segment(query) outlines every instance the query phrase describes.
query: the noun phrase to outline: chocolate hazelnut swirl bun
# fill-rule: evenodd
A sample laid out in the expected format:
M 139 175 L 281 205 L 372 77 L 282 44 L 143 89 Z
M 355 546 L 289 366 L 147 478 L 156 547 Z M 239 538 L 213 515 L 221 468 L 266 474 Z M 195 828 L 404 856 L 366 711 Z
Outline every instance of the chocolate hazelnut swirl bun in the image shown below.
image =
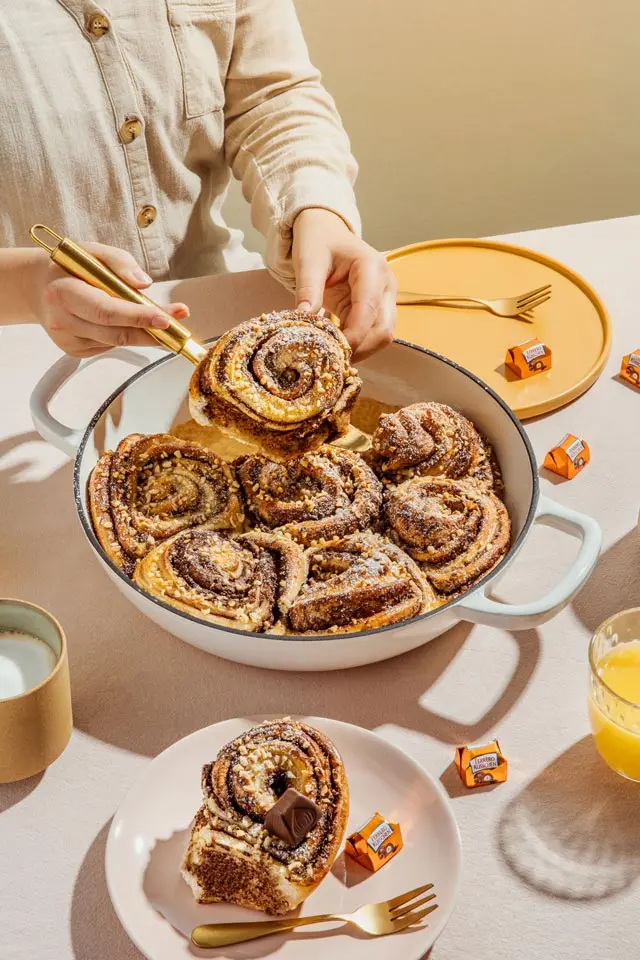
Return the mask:
M 256 442 L 266 453 L 281 459 L 319 447 L 323 443 L 344 434 L 348 428 L 351 410 L 359 394 L 361 382 L 350 362 L 351 351 L 348 342 L 335 324 L 323 317 L 298 311 L 285 311 L 266 314 L 235 327 L 222 336 L 209 351 L 192 376 L 189 392 L 190 411 L 194 419 L 201 424 L 212 423 L 242 439 Z
M 136 563 L 158 543 L 186 529 L 199 525 L 214 529 L 241 530 L 244 519 L 238 484 L 232 468 L 209 450 L 197 443 L 162 434 L 148 436 L 132 434 L 122 440 L 115 451 L 102 454 L 92 472 L 88 488 L 90 512 L 97 537 L 108 556 L 129 575 L 133 574 Z
M 237 474 L 244 494 L 248 512 L 262 528 L 279 530 L 306 546 L 334 539 L 378 525 L 382 507 L 382 485 L 366 462 L 355 452 L 324 446 L 316 453 L 310 453 L 279 463 L 258 455 L 250 456 L 236 462 Z
M 227 744 L 219 753 L 214 763 L 207 763 L 202 770 L 203 805 L 196 815 L 190 841 L 182 866 L 182 874 L 199 903 L 224 901 L 280 915 L 292 910 L 314 890 L 330 870 L 341 846 L 348 819 L 349 805 L 348 783 L 341 758 L 332 742 L 320 731 L 303 723 L 285 719 L 263 723 Z M 289 787 L 311 802 L 315 810 L 303 823 L 295 838 L 282 839 L 267 828 L 269 813 Z
M 301 547 L 284 535 L 256 531 L 234 537 L 204 528 L 197 528 L 179 534 L 155 547 L 138 565 L 135 572 L 135 582 L 146 591 L 178 609 L 209 622 L 252 632 L 279 631 L 278 622 L 285 615 L 305 576 L 306 565 Z
M 326 545 L 307 549 L 308 576 L 298 595 L 289 608 L 287 620 L 290 633 L 297 634 L 349 633 L 369 630 L 406 620 L 436 607 L 440 604 L 433 590 L 413 560 L 399 547 L 382 536 L 370 532 L 358 533 Z
M 505 505 L 494 493 L 469 480 L 458 481 L 445 478 L 417 477 L 387 491 L 385 507 L 387 521 L 394 537 L 409 554 L 419 562 L 423 572 L 438 593 L 449 598 L 467 589 L 493 568 L 507 552 L 510 542 L 511 523 Z
M 414 476 L 426 475 L 473 479 L 501 495 L 502 483 L 498 465 L 490 445 L 477 431 L 470 421 L 447 405 L 434 402 L 424 402 L 407 406 L 392 414 L 383 415 L 373 435 L 370 459 L 378 475 L 387 482 L 400 483 Z

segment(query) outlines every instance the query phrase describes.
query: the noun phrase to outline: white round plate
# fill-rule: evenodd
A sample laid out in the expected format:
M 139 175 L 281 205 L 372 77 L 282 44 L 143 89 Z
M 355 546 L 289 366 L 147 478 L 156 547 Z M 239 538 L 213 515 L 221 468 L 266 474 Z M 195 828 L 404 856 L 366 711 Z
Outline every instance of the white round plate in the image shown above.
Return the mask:
M 342 960 L 402 960 L 421 960 L 446 925 L 459 890 L 461 870 L 461 845 L 457 825 L 442 787 L 405 753 L 369 730 L 329 719 L 304 718 L 331 738 L 342 756 L 350 784 L 351 804 L 348 833 L 360 828 L 376 811 L 401 825 L 405 847 L 376 873 L 371 873 L 341 854 L 321 886 L 302 904 L 301 915 L 352 911 L 364 904 L 386 900 L 428 882 L 434 883 L 439 908 L 427 918 L 427 923 L 392 937 L 366 938 L 351 926 L 322 925 L 211 951 L 198 950 L 189 943 L 191 928 L 202 923 L 264 919 L 264 914 L 225 904 L 197 905 L 179 871 L 192 819 L 201 804 L 200 774 L 203 763 L 213 760 L 222 746 L 260 721 L 253 718 L 237 718 L 206 727 L 180 740 L 152 761 L 123 801 L 111 824 L 106 851 L 106 879 L 113 906 L 128 935 L 148 960 L 185 960 L 194 956 L 230 960 L 271 957 L 286 960 L 325 960 L 331 950 Z

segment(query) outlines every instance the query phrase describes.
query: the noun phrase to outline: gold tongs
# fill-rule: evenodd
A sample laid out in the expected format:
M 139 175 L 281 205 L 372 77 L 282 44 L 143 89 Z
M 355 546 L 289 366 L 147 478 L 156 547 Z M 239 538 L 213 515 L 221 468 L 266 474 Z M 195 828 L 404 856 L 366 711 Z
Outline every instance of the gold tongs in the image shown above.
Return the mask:
M 30 228 L 30 235 L 34 242 L 49 252 L 52 260 L 68 273 L 84 281 L 114 297 L 142 305 L 150 305 L 167 319 L 169 326 L 166 330 L 147 329 L 148 333 L 158 342 L 172 351 L 183 356 L 197 366 L 207 353 L 206 348 L 192 337 L 191 331 L 144 294 L 130 286 L 102 262 L 68 238 L 62 237 L 43 224 L 36 224 Z M 44 232 L 48 238 L 44 240 L 40 234 Z M 48 240 L 56 241 L 53 245 Z

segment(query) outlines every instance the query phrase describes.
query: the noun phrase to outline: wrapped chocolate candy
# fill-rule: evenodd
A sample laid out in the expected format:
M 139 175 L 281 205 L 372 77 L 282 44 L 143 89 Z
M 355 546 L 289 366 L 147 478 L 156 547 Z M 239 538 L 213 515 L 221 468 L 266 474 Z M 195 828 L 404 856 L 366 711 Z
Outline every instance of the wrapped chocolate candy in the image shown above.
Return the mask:
M 461 746 L 457 747 L 454 761 L 462 780 L 466 787 L 471 788 L 506 781 L 508 773 L 508 763 L 502 752 L 498 741 L 495 740 L 488 744 L 475 747 Z
M 399 825 L 384 818 L 377 812 L 367 823 L 364 827 L 350 835 L 346 842 L 345 853 L 364 867 L 374 872 L 379 869 L 402 849 L 403 841 Z

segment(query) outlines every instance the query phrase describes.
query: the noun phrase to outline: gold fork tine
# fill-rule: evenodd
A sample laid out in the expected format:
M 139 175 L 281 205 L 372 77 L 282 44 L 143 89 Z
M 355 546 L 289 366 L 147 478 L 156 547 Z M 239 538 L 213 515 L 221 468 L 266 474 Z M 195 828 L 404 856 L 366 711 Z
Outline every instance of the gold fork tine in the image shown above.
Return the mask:
M 524 294 L 517 298 L 519 303 L 520 303 L 529 299 L 544 292 L 545 293 L 549 292 L 551 288 L 551 284 L 547 284 L 540 287 L 530 291 Z
M 538 303 L 542 300 L 547 300 L 551 297 L 551 293 L 537 293 L 535 297 L 531 297 L 529 300 L 525 300 L 517 306 L 523 310 L 531 310 L 531 303 Z
M 526 297 L 531 297 L 537 293 L 542 293 L 543 289 L 546 293 L 546 291 L 551 289 L 551 283 L 543 283 L 541 287 L 535 287 L 533 290 L 529 290 L 525 293 L 520 294 L 520 299 L 524 299 Z
M 427 903 L 435 899 L 437 895 L 434 893 L 423 897 L 417 901 L 411 901 L 394 911 L 391 917 L 392 920 L 399 919 L 406 915 L 410 912 L 417 909 Z
M 387 905 L 390 912 L 419 896 L 425 893 L 429 890 L 433 889 L 433 882 L 419 887 L 411 891 L 401 895 L 387 902 Z
M 546 295 L 542 295 L 532 300 L 527 302 L 523 307 L 528 310 L 532 310 L 551 299 L 551 295 L 550 294 Z
M 414 912 L 407 915 L 398 920 L 393 922 L 394 926 L 394 932 L 399 932 L 419 922 L 424 919 L 438 908 L 438 904 L 435 904 L 423 910 Z
M 551 295 L 551 290 L 549 288 L 541 290 L 535 291 L 531 291 L 531 292 L 518 298 L 518 303 L 523 305 L 542 296 Z

